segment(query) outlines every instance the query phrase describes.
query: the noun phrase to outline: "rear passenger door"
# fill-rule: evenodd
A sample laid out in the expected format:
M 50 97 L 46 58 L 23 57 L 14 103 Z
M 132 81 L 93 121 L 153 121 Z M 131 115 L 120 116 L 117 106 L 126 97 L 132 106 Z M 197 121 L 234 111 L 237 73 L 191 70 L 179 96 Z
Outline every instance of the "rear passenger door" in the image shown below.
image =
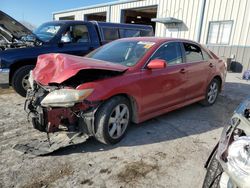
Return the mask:
M 193 43 L 184 42 L 183 45 L 185 57 L 185 61 L 188 65 L 187 70 L 187 83 L 186 88 L 187 86 L 187 91 L 186 100 L 190 100 L 198 97 L 202 97 L 205 95 L 205 91 L 207 87 L 207 83 L 210 73 L 211 69 L 210 71 L 209 61 L 205 60 L 201 48 L 197 45 Z

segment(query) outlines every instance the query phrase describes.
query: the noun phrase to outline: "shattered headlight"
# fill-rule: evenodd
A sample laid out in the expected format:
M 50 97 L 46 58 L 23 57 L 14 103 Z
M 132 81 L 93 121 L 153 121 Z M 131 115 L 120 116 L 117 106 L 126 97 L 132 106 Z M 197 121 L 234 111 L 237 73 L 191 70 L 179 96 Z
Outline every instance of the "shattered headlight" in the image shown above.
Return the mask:
M 51 92 L 41 101 L 41 105 L 44 107 L 70 107 L 74 106 L 74 104 L 83 100 L 89 96 L 93 91 L 93 89 L 75 90 L 77 89 L 58 89 L 60 90 L 55 90 Z

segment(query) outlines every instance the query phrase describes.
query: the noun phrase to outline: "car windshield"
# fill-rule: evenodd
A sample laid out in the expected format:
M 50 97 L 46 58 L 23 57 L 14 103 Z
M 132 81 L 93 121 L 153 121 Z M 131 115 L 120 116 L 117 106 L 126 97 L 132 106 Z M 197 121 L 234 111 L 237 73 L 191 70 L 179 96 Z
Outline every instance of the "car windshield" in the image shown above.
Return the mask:
M 44 42 L 49 42 L 57 33 L 60 30 L 61 26 L 62 25 L 55 23 L 47 23 L 43 24 L 37 28 L 34 32 L 39 39 Z
M 154 42 L 142 41 L 116 41 L 107 44 L 100 48 L 92 52 L 86 56 L 86 57 L 110 62 L 120 64 L 127 66 L 134 66 L 144 55 L 155 43 Z

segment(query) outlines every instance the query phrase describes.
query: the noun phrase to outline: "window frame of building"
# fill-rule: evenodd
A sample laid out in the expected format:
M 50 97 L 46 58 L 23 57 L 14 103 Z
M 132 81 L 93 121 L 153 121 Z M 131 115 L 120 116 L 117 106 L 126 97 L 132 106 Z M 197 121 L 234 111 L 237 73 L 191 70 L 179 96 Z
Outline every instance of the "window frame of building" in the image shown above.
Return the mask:
M 210 21 L 209 24 L 207 35 L 207 39 L 206 43 L 209 45 L 229 45 L 231 38 L 232 31 L 233 27 L 233 20 L 225 20 L 221 21 Z M 224 29 L 226 28 L 224 27 L 226 24 L 230 24 L 230 30 L 228 35 L 227 42 L 223 42 L 222 39 L 223 36 L 225 36 Z M 216 24 L 218 27 L 216 35 L 216 41 L 214 42 L 212 42 L 212 35 L 211 30 Z

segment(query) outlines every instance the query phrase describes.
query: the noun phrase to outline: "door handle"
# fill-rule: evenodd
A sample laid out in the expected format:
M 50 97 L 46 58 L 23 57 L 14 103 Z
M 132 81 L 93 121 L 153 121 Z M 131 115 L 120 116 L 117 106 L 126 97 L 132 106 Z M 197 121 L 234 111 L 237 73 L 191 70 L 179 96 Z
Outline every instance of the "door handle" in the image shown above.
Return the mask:
M 209 67 L 213 68 L 211 67 L 214 67 L 213 63 L 211 63 L 210 62 Z
M 188 71 L 184 68 L 183 67 L 180 71 L 180 73 L 184 74 L 185 73 Z

